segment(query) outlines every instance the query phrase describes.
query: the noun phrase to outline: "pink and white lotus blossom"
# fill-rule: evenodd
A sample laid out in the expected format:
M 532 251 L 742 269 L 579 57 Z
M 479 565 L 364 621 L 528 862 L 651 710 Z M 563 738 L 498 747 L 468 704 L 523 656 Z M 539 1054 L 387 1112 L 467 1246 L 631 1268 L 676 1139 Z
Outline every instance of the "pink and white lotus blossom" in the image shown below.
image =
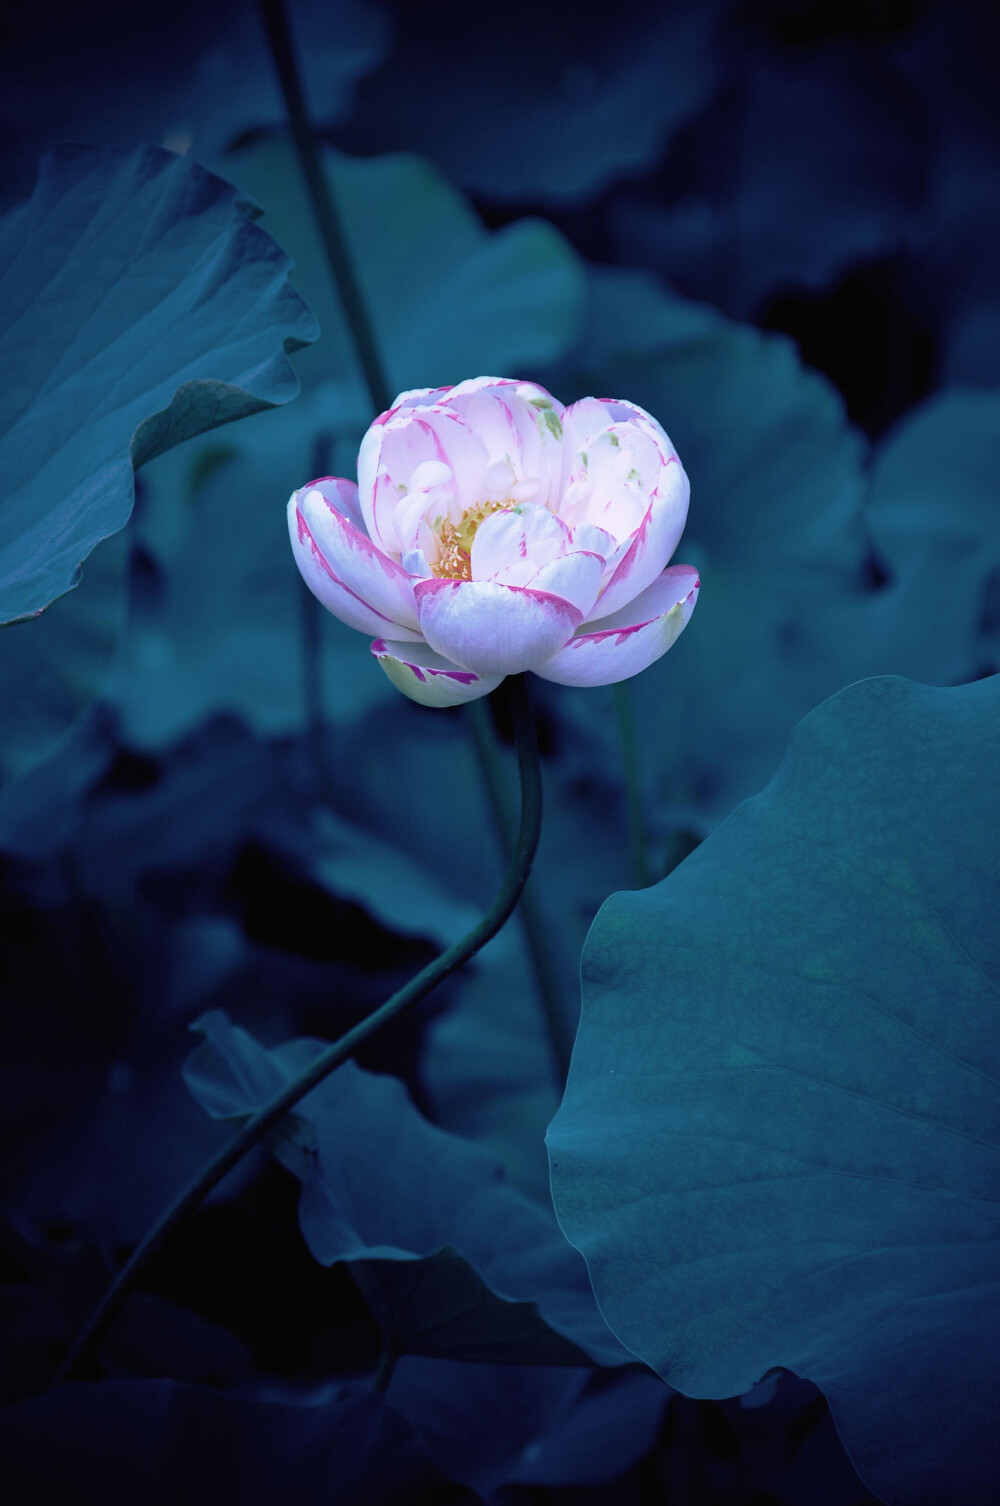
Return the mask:
M 405 392 L 368 429 L 360 447 L 357 484 L 341 478 L 319 478 L 294 492 L 287 507 L 292 545 L 299 568 L 311 591 L 341 622 L 373 636 L 371 650 L 396 687 L 425 706 L 455 705 L 490 693 L 507 675 L 529 671 L 561 684 L 596 687 L 638 674 L 672 647 L 693 611 L 700 584 L 695 568 L 669 564 L 686 520 L 690 484 L 671 443 L 655 418 L 629 402 L 587 398 L 565 407 L 534 383 L 483 377 L 451 387 Z

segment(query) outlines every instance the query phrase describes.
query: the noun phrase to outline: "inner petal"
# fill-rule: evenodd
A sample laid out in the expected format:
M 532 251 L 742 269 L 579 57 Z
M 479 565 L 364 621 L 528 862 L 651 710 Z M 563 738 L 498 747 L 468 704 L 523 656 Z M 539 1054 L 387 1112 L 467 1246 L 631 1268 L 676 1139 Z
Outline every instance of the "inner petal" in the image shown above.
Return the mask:
M 483 521 L 474 534 L 471 551 L 471 578 L 509 584 L 525 584 L 523 576 L 526 565 L 534 571 L 565 553 L 569 546 L 569 528 L 545 507 L 538 504 L 508 504 Z
M 440 578 L 471 580 L 473 576 L 472 555 L 475 541 L 482 526 L 492 517 L 517 505 L 508 498 L 500 500 L 479 502 L 467 508 L 456 517 L 434 509 L 429 509 L 424 519 L 420 537 L 433 574 Z

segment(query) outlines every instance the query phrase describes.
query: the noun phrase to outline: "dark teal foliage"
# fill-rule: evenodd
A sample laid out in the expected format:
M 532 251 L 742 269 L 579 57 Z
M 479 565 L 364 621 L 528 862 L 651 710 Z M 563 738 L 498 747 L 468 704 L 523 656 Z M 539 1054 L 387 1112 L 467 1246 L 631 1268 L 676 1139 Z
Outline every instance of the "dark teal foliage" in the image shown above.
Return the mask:
M 110 1277 L 177 1190 L 286 1076 L 367 1015 L 483 913 L 505 863 L 464 714 L 419 708 L 394 692 L 358 635 L 307 607 L 286 539 L 288 493 L 317 474 L 351 475 L 370 411 L 349 335 L 312 222 L 255 6 L 181 2 L 164 11 L 105 0 L 71 15 L 56 1 L 18 8 L 0 35 L 0 352 L 0 891 L 0 1401 L 0 1479 L 12 1501 L 490 1503 L 500 1506 L 838 1506 L 991 1503 L 1000 1496 L 996 1409 L 998 738 L 1000 643 L 1000 117 L 996 105 L 997 8 L 985 1 L 623 3 L 597 14 L 512 0 L 500 11 L 389 0 L 286 0 L 327 172 L 393 391 L 493 373 L 541 380 L 565 403 L 590 393 L 643 403 L 666 427 L 693 482 L 689 525 L 678 554 L 704 581 L 695 617 L 675 649 L 630 685 L 650 888 L 636 892 L 616 696 L 533 682 L 547 810 L 528 906 L 476 959 L 339 1069 L 170 1237 L 77 1382 L 48 1396 L 44 1388 Z M 585 1008 L 562 1106 L 527 931 L 544 953 L 545 991 L 568 1034 Z M 515 799 L 509 728 L 495 712 L 502 773 Z

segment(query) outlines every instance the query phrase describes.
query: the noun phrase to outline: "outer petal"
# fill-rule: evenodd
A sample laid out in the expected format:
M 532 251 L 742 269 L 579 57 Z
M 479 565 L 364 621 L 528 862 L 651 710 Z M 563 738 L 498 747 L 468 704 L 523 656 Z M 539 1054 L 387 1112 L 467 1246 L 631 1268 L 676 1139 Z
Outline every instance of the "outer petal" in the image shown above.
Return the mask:
M 421 634 L 401 626 L 366 601 L 339 577 L 326 559 L 298 508 L 293 495 L 288 508 L 289 529 L 293 552 L 300 572 L 310 590 L 332 614 L 347 625 L 370 636 L 389 633 L 396 639 L 419 639 Z
M 330 483 L 321 481 L 310 485 L 295 493 L 292 500 L 328 564 L 342 583 L 383 616 L 414 631 L 420 631 L 411 578 L 407 571 L 373 544 L 365 532 L 354 524 L 340 508 L 340 493 Z
M 596 608 L 589 615 L 589 620 L 604 619 L 632 601 L 659 577 L 678 544 L 686 521 L 691 486 L 679 460 L 674 454 L 661 470 L 658 488 L 651 498 L 646 514 L 600 595 Z
M 421 628 L 430 646 L 453 662 L 484 675 L 504 676 L 538 667 L 566 643 L 582 620 L 582 612 L 566 600 L 551 593 L 491 582 L 435 578 L 414 583 Z
M 685 565 L 675 565 L 664 570 L 658 579 L 627 606 L 594 631 L 589 625 L 573 637 L 566 646 L 535 671 L 543 678 L 563 684 L 577 686 L 594 686 L 615 683 L 639 673 L 663 655 L 674 643 L 689 619 L 696 603 L 700 583 L 696 569 Z
M 482 697 L 497 687 L 504 676 L 482 676 L 453 664 L 422 643 L 411 645 L 404 642 L 375 639 L 370 649 L 394 685 L 410 698 L 426 706 L 441 707 L 457 705 Z

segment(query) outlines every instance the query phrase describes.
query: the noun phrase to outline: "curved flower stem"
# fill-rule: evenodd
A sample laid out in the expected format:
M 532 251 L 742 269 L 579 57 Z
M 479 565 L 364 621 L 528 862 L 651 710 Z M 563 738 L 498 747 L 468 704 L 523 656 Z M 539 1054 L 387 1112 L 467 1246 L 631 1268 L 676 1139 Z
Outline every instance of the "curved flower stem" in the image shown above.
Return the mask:
M 613 686 L 619 729 L 625 778 L 628 816 L 632 858 L 633 879 L 638 889 L 648 887 L 652 881 L 648 857 L 644 817 L 634 709 L 628 681 L 620 681 Z
M 555 966 L 549 950 L 544 919 L 534 899 L 533 886 L 529 884 L 521 897 L 518 914 L 550 1046 L 555 1080 L 560 1094 L 565 1086 L 573 1042 Z M 466 711 L 472 729 L 475 751 L 501 851 L 505 857 L 511 852 L 513 833 L 506 795 L 506 783 L 497 750 L 497 740 L 485 702 L 480 699 L 468 703 Z
M 541 830 L 542 788 L 534 725 L 524 675 L 509 677 L 495 694 L 507 694 L 514 723 L 521 791 L 521 817 L 515 848 L 498 895 L 488 913 L 461 939 L 422 970 L 375 1011 L 333 1043 L 303 1072 L 248 1121 L 235 1137 L 218 1152 L 168 1208 L 151 1231 L 140 1241 L 96 1308 L 59 1369 L 53 1384 L 68 1380 L 96 1349 L 140 1274 L 182 1219 L 196 1208 L 255 1144 L 305 1096 L 374 1034 L 432 991 L 442 980 L 464 964 L 499 931 L 514 910 L 530 872 Z
M 361 289 L 353 267 L 345 236 L 322 165 L 309 117 L 290 33 L 284 0 L 260 0 L 262 19 L 282 89 L 294 143 L 320 235 L 375 413 L 380 414 L 390 407 L 392 398 Z

